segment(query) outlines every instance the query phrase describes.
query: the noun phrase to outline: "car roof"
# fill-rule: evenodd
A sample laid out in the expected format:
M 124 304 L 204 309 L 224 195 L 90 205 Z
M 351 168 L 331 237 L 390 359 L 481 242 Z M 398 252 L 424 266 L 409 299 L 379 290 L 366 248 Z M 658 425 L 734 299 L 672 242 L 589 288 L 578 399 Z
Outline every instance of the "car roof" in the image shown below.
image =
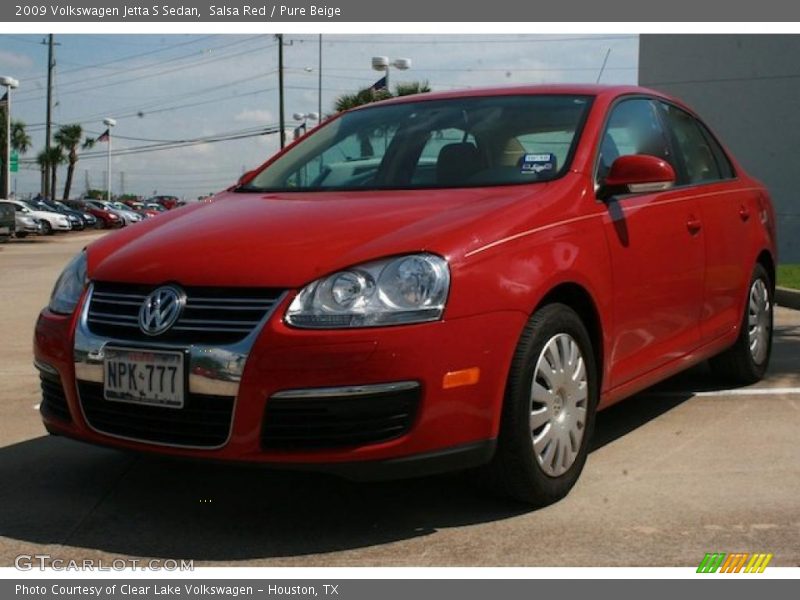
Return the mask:
M 673 101 L 678 102 L 658 91 L 640 86 L 628 85 L 571 84 L 548 84 L 544 85 L 527 85 L 484 87 L 471 88 L 423 93 L 397 97 L 365 105 L 352 109 L 359 110 L 379 105 L 448 99 L 513 95 L 579 95 L 599 97 L 615 97 L 624 95 L 641 94 L 659 97 Z

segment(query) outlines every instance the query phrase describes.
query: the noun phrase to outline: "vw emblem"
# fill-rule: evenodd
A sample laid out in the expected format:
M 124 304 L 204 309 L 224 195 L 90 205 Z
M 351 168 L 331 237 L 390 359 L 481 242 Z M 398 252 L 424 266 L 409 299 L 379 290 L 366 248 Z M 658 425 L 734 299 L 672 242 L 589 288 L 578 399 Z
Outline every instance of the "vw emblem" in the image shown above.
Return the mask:
M 138 323 L 142 332 L 148 335 L 154 336 L 162 334 L 172 327 L 179 317 L 186 302 L 186 296 L 184 292 L 172 286 L 165 286 L 156 289 L 146 297 L 139 311 Z

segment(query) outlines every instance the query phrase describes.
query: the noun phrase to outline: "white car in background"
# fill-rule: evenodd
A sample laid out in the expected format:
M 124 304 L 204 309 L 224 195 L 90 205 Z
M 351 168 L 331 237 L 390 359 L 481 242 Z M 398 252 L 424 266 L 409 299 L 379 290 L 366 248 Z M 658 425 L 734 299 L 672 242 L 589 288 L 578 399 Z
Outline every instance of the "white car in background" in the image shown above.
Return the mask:
M 38 219 L 42 222 L 42 235 L 49 235 L 57 231 L 69 231 L 72 229 L 68 217 L 63 214 L 54 212 L 38 210 L 27 203 L 19 200 L 8 200 L 15 206 L 15 210 Z

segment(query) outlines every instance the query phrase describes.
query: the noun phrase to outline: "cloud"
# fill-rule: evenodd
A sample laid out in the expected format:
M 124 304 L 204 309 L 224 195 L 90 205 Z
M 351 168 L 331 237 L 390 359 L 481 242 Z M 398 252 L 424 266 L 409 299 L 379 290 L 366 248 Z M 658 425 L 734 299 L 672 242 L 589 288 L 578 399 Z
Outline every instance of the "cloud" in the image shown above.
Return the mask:
M 233 117 L 233 120 L 237 122 L 254 123 L 271 123 L 276 120 L 271 111 L 264 109 L 243 109 Z
M 0 50 L 0 67 L 14 69 L 26 69 L 33 66 L 33 60 L 28 55 L 9 51 Z

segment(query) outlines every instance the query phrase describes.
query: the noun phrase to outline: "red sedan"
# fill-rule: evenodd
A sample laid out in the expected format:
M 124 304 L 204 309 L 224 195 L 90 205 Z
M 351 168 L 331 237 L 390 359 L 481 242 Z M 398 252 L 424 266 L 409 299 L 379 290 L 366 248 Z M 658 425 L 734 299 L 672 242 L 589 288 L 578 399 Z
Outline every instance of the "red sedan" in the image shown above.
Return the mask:
M 67 266 L 36 326 L 35 359 L 42 378 L 44 423 L 51 433 L 114 447 L 204 459 L 252 462 L 332 471 L 359 478 L 400 477 L 475 467 L 507 495 L 537 505 L 553 502 L 570 491 L 584 465 L 596 412 L 704 359 L 732 382 L 752 383 L 763 377 L 770 358 L 776 254 L 775 217 L 766 188 L 746 174 L 696 114 L 677 100 L 637 87 L 552 86 L 475 90 L 407 97 L 349 111 L 328 121 L 207 204 L 198 203 L 96 240 Z

